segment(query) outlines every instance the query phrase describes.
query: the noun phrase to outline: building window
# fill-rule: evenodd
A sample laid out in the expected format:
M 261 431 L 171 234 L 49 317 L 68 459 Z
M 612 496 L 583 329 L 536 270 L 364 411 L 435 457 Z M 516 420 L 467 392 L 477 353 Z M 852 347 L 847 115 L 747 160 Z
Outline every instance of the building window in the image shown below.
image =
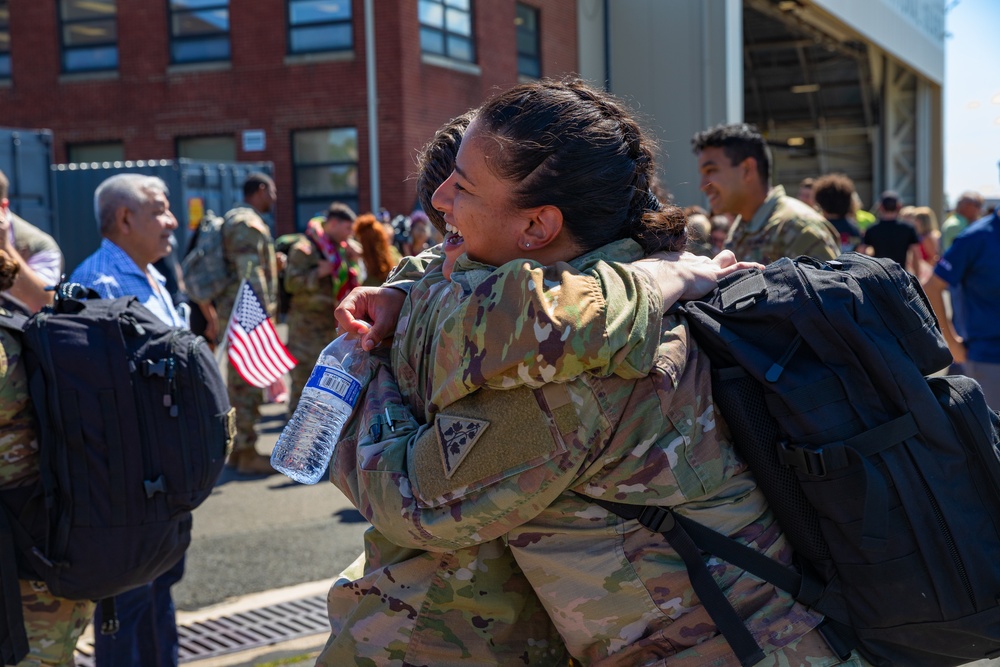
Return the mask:
M 170 20 L 171 58 L 173 63 L 185 63 L 219 61 L 224 61 L 230 59 L 229 20 L 229 0 L 169 0 Z
M 472 28 L 473 24 L 472 17 L 471 0 L 419 0 L 420 41 L 422 52 L 467 62 L 475 62 L 475 53 Z
M 288 45 L 289 53 L 295 54 L 331 51 L 353 50 L 353 36 L 351 6 L 351 0 L 288 0 L 288 22 L 289 34 Z
M 120 142 L 102 142 L 98 143 L 86 143 L 68 144 L 67 149 L 67 155 L 69 163 L 98 163 L 124 161 L 124 145 Z
M 115 70 L 118 66 L 117 26 L 116 0 L 59 0 L 59 10 L 61 27 L 62 71 L 69 72 Z
M 11 67 L 10 44 L 9 13 L 9 5 L 8 0 L 0 0 L 0 80 L 10 80 L 12 73 Z
M 515 21 L 518 67 L 518 73 L 523 76 L 535 78 L 541 78 L 541 72 L 539 18 L 539 10 L 522 4 L 517 4 Z
M 229 134 L 224 136 L 190 137 L 178 138 L 176 141 L 178 158 L 186 158 L 201 161 L 224 162 L 235 162 L 237 157 L 236 142 L 235 138 Z
M 334 201 L 341 201 L 358 211 L 358 165 L 357 132 L 355 128 L 335 128 L 329 129 L 298 131 L 292 134 L 295 193 L 296 227 L 302 232 L 309 219 L 323 212 Z

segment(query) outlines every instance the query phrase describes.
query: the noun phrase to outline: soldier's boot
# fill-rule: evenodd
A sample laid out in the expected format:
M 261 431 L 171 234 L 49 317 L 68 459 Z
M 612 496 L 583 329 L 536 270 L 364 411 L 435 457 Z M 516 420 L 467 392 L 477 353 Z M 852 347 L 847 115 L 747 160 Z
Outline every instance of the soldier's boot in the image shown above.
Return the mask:
M 249 475 L 271 475 L 277 472 L 270 464 L 269 457 L 259 453 L 253 448 L 245 448 L 231 453 L 228 463 L 233 466 L 238 474 Z

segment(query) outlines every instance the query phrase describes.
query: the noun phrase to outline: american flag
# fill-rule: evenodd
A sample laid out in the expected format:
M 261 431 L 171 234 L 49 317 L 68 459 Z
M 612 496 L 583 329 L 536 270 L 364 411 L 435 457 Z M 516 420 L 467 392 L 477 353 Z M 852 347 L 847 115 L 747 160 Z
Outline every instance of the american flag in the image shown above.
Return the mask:
M 276 331 L 256 294 L 248 282 L 243 280 L 235 302 L 228 331 L 228 355 L 231 362 L 243 379 L 250 384 L 262 388 L 270 386 L 297 363 L 279 339 Z

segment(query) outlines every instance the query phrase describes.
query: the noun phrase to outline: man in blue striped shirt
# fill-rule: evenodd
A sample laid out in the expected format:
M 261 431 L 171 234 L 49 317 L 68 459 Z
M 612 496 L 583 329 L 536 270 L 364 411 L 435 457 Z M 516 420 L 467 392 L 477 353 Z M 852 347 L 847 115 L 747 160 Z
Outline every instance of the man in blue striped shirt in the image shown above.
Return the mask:
M 179 327 L 187 327 L 187 318 L 174 305 L 166 288 L 164 277 L 152 264 L 172 251 L 172 236 L 179 223 L 170 211 L 166 184 L 158 177 L 126 173 L 109 177 L 95 191 L 95 209 L 102 238 L 100 247 L 79 265 L 69 280 L 92 288 L 104 298 L 136 296 L 143 305 L 166 324 Z
M 96 290 L 104 299 L 135 295 L 147 309 L 169 326 L 188 328 L 187 312 L 175 307 L 167 289 L 164 277 L 152 264 L 172 251 L 172 234 L 179 224 L 169 208 L 167 187 L 161 179 L 146 175 L 125 173 L 111 176 L 100 184 L 95 192 L 95 210 L 102 238 L 101 246 L 74 271 L 70 280 Z M 180 655 L 174 604 L 169 589 L 183 576 L 185 558 L 154 581 L 115 597 L 121 628 L 112 636 L 95 633 L 95 663 L 97 667 L 176 667 Z M 99 606 L 95 615 L 95 629 L 101 626 L 101 611 Z

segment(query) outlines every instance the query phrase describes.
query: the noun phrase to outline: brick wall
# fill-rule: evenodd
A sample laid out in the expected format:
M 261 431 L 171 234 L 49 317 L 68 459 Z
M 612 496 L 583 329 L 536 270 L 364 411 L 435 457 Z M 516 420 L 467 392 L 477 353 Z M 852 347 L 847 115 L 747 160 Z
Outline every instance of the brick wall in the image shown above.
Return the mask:
M 166 2 L 118 2 L 119 71 L 114 73 L 60 75 L 58 0 L 10 2 L 12 85 L 0 88 L 0 126 L 53 129 L 55 161 L 66 162 L 68 144 L 121 141 L 128 160 L 175 158 L 177 138 L 222 135 L 235 137 L 238 161 L 273 161 L 279 197 L 276 221 L 280 233 L 294 227 L 291 133 L 297 130 L 352 126 L 358 129 L 360 208 L 368 209 L 370 190 L 363 0 L 352 0 L 354 52 L 342 58 L 287 57 L 286 3 L 280 0 L 256 0 L 230 3 L 231 61 L 218 64 L 171 66 Z M 375 5 L 381 204 L 394 213 L 410 211 L 414 203 L 414 154 L 443 122 L 484 100 L 492 91 L 517 83 L 514 16 L 515 0 L 474 0 L 474 25 L 479 72 L 473 73 L 426 62 L 421 58 L 416 0 L 376 0 Z M 576 0 L 524 0 L 541 9 L 543 75 L 557 77 L 577 70 Z M 243 152 L 240 132 L 249 129 L 265 130 L 266 151 Z

